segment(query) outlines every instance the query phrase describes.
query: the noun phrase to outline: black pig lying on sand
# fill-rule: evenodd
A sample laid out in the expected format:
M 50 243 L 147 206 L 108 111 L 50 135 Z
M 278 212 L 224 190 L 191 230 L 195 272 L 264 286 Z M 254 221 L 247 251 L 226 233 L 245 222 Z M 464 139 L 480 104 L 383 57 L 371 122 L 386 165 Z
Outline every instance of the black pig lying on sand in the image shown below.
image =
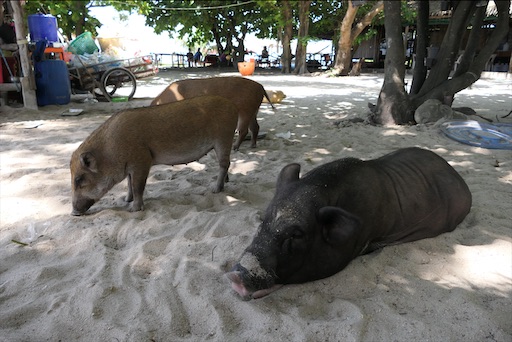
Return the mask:
M 163 164 L 170 165 L 190 163 L 197 160 L 213 149 L 216 153 L 220 168 L 214 192 L 222 192 L 230 163 L 230 155 L 234 133 L 238 120 L 237 109 L 231 101 L 219 96 L 205 96 L 159 106 L 130 109 L 115 114 L 93 132 L 78 148 L 72 155 L 70 163 L 71 176 L 73 215 L 80 215 L 84 213 L 109 190 L 124 179 L 128 177 L 128 190 L 127 201 L 133 201 L 130 211 L 138 211 L 143 209 L 143 194 L 151 165 Z
M 363 161 L 352 157 L 339 160 L 317 167 L 299 179 L 300 165 L 291 164 L 283 168 L 278 178 L 275 195 L 267 209 L 262 223 L 250 246 L 245 250 L 238 264 L 227 274 L 233 289 L 245 299 L 258 298 L 264 296 L 285 284 L 300 283 L 328 277 L 342 270 L 348 263 L 359 255 L 368 253 L 385 246 L 432 237 L 454 230 L 470 211 L 472 197 L 467 185 L 458 173 L 442 158 L 433 152 L 417 148 L 406 148 L 373 160 Z

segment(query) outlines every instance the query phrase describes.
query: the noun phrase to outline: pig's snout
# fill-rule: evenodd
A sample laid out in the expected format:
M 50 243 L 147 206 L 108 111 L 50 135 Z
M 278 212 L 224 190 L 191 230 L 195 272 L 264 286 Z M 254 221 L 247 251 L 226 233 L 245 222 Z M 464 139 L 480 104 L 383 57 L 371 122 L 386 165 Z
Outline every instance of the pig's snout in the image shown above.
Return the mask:
M 82 198 L 73 199 L 73 205 L 72 203 L 73 209 L 71 215 L 75 216 L 79 216 L 84 214 L 95 202 L 95 200 L 94 199 L 86 198 L 82 197 Z
M 242 281 L 241 274 L 239 271 L 234 271 L 226 273 L 226 277 L 230 280 L 232 289 L 240 295 L 244 300 L 248 300 L 252 299 L 252 292 L 248 290 L 247 289 L 244 285 Z
M 239 264 L 236 264 L 231 272 L 226 273 L 226 277 L 230 280 L 232 289 L 235 291 L 245 300 L 255 299 L 263 297 L 283 286 L 280 284 L 274 284 L 274 281 L 272 277 L 258 277 Z

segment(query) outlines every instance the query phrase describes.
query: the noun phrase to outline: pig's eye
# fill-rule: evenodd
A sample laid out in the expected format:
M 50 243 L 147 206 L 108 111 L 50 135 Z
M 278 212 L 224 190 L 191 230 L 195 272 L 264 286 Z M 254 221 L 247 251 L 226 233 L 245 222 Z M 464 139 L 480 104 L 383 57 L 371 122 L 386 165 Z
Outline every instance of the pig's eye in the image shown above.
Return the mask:
M 298 229 L 295 229 L 293 233 L 292 238 L 296 239 L 300 239 L 304 238 L 304 234 L 305 235 L 303 231 L 297 228 Z
M 304 239 L 305 235 L 303 231 L 296 227 L 290 237 L 286 238 L 283 242 L 281 248 L 283 253 L 289 254 L 293 254 L 298 251 L 302 249 L 303 246 L 304 248 Z
M 74 182 L 75 189 L 76 188 L 81 188 L 83 186 L 84 180 L 85 180 L 83 175 L 82 175 L 75 177 Z

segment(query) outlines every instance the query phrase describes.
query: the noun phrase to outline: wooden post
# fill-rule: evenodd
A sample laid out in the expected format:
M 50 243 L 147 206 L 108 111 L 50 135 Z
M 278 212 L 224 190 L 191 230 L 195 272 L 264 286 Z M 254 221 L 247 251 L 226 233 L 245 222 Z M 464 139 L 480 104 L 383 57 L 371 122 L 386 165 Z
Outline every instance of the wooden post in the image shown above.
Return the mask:
M 16 35 L 23 76 L 21 79 L 22 92 L 24 104 L 24 107 L 31 109 L 38 109 L 35 88 L 35 82 L 30 60 L 28 54 L 28 46 L 27 35 L 23 19 L 23 10 L 21 2 L 18 0 L 9 0 L 13 10 L 13 15 L 15 26 Z

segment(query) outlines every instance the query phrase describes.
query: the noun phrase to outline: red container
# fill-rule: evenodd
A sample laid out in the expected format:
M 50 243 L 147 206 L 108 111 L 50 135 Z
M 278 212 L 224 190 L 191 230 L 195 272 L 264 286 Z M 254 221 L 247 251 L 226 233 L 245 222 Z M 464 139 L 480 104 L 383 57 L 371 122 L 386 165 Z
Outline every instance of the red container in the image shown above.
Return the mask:
M 0 58 L 1 71 L 0 74 L 0 83 L 11 83 L 11 75 L 7 66 L 4 62 L 3 58 Z M 17 63 L 15 57 L 5 57 L 5 58 L 13 76 L 18 76 Z

